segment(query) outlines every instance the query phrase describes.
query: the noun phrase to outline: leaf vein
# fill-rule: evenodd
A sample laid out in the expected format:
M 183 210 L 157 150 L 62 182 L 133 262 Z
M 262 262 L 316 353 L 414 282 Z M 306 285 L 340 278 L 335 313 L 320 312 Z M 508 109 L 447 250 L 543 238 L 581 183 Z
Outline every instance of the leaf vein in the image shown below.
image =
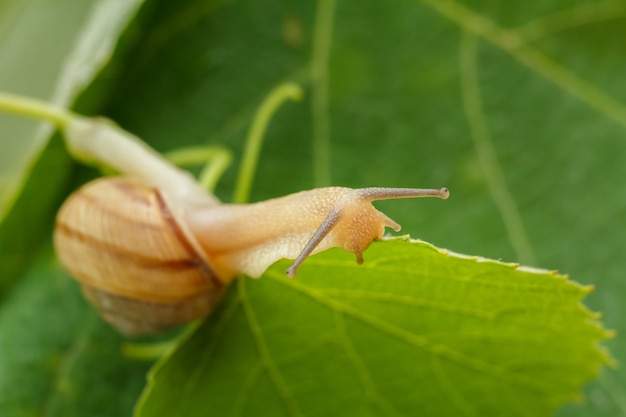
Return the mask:
M 626 18 L 626 8 L 623 1 L 607 0 L 590 3 L 585 3 L 573 6 L 569 8 L 537 18 L 522 25 L 514 29 L 514 32 L 523 39 L 525 43 L 529 43 L 534 42 L 555 33 L 601 22 Z
M 237 280 L 238 286 L 238 291 L 246 316 L 251 333 L 255 340 L 261 363 L 268 374 L 289 414 L 293 416 L 303 416 L 279 370 L 272 358 L 262 330 L 251 305 L 246 290 L 245 278 Z
M 447 394 L 451 401 L 462 414 L 466 416 L 472 416 L 476 415 L 476 411 L 464 397 L 446 375 L 445 370 L 444 370 L 439 357 L 435 355 L 431 355 L 431 368 L 439 385 L 442 389 L 443 392 Z
M 199 356 L 194 369 L 189 373 L 182 391 L 193 393 L 198 385 L 201 379 L 205 374 L 205 370 L 209 367 L 208 363 L 212 360 L 216 350 L 220 334 L 241 306 L 241 302 L 240 298 L 235 298 L 219 320 L 215 326 L 210 342 L 205 348 Z M 167 363 L 169 359 L 168 355 L 162 358 L 150 372 L 148 377 L 149 381 L 148 387 L 151 385 L 151 380 L 155 374 L 162 365 Z M 149 388 L 147 388 L 141 396 L 147 400 Z M 170 354 L 175 354 L 175 350 Z M 143 401 L 140 399 L 139 404 Z
M 259 362 L 251 369 L 248 375 L 245 379 L 243 383 L 235 401 L 233 409 L 234 409 L 233 414 L 235 416 L 242 416 L 245 408 L 249 401 L 251 392 L 254 387 L 259 381 L 264 369 L 262 363 Z
M 562 90 L 577 98 L 606 117 L 626 127 L 626 105 L 615 99 L 567 69 L 559 65 L 548 57 L 530 46 L 526 45 L 521 37 L 513 31 L 502 28 L 489 19 L 453 0 L 422 0 L 423 3 L 429 6 L 441 15 L 468 31 L 483 38 L 509 55 Z
M 386 302 L 406 305 L 439 311 L 455 313 L 468 316 L 487 319 L 492 319 L 499 315 L 497 311 L 492 312 L 470 308 L 466 308 L 459 306 L 416 297 L 400 295 L 391 293 L 374 292 L 354 290 L 347 290 L 331 288 L 325 288 L 320 290 L 329 297 L 349 299 L 358 299 L 362 300 Z
M 372 403 L 378 405 L 380 409 L 388 415 L 395 416 L 400 415 L 393 407 L 380 393 L 371 375 L 362 359 L 358 353 L 347 332 L 345 326 L 345 321 L 342 315 L 339 311 L 335 310 L 334 312 L 336 331 L 340 342 L 348 358 L 356 372 L 367 395 Z
M 488 126 L 484 116 L 477 71 L 478 67 L 476 60 L 476 37 L 464 30 L 460 50 L 461 84 L 464 110 L 468 120 L 474 145 L 476 151 L 491 194 L 503 219 L 508 236 L 519 260 L 523 263 L 531 265 L 535 263 L 535 258 L 530 240 L 525 229 L 522 218 L 514 199 L 509 190 L 498 160 L 497 154 L 490 135 Z
M 433 343 L 421 335 L 415 334 L 370 315 L 362 312 L 357 309 L 327 297 L 321 292 L 292 280 L 287 280 L 281 275 L 273 271 L 269 271 L 266 276 L 297 292 L 304 294 L 333 311 L 338 311 L 372 328 L 413 346 L 424 350 L 452 362 L 474 370 L 488 376 L 499 379 L 524 388 L 530 391 L 544 393 L 554 389 L 553 384 L 516 374 L 505 368 L 487 363 L 481 360 L 464 354 L 444 345 Z

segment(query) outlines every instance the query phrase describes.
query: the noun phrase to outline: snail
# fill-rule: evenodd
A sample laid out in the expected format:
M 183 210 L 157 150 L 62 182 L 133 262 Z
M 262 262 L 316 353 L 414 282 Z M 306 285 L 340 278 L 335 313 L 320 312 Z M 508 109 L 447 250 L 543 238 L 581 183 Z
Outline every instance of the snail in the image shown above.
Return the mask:
M 54 234 L 54 244 L 60 262 L 81 284 L 84 294 L 100 311 L 104 319 L 126 335 L 150 334 L 205 316 L 212 310 L 231 281 L 240 274 L 258 278 L 273 262 L 283 258 L 295 260 L 285 273 L 293 278 L 307 256 L 332 247 L 341 247 L 356 254 L 358 264 L 363 262 L 362 254 L 374 239 L 381 238 L 387 226 L 399 232 L 399 225 L 372 206 L 374 200 L 417 197 L 449 197 L 448 189 L 374 188 L 353 189 L 341 187 L 319 188 L 252 204 L 224 204 L 205 190 L 187 173 L 170 164 L 157 153 L 124 131 L 104 122 L 81 119 L 71 123 L 65 131 L 68 148 L 73 154 L 111 166 L 121 172 L 120 176 L 99 178 L 81 187 L 64 202 L 57 216 Z

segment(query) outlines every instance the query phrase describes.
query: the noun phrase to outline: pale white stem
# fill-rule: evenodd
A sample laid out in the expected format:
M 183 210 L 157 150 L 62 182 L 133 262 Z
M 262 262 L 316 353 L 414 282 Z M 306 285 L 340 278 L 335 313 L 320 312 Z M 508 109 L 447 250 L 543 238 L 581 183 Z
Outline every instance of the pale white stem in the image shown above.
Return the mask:
M 216 198 L 204 191 L 191 174 L 174 166 L 153 149 L 131 134 L 102 119 L 74 118 L 66 125 L 64 130 L 67 148 L 72 155 L 80 159 L 106 165 L 124 174 L 138 178 L 164 191 L 174 200 L 205 204 L 208 203 L 215 204 L 219 202 Z

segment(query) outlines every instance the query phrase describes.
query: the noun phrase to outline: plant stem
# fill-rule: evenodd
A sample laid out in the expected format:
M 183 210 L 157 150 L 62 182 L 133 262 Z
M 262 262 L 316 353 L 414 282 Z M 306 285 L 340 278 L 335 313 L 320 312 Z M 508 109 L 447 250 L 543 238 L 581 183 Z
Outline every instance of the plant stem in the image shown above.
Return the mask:
M 75 114 L 70 111 L 41 100 L 19 96 L 9 93 L 0 92 L 0 111 L 2 111 L 40 120 L 46 120 L 52 122 L 59 128 L 63 128 L 71 121 L 77 117 Z
M 161 342 L 147 343 L 143 344 L 135 343 L 126 343 L 122 345 L 122 353 L 126 358 L 145 361 L 153 361 L 158 359 L 177 346 L 178 339 L 174 338 Z
M 288 99 L 298 101 L 302 99 L 303 95 L 302 89 L 294 83 L 288 82 L 278 86 L 272 90 L 257 110 L 246 140 L 242 162 L 240 166 L 235 189 L 234 198 L 234 203 L 246 203 L 248 200 L 259 157 L 264 134 L 273 115 L 281 104 Z
M 165 155 L 166 159 L 177 166 L 185 166 L 205 164 L 199 176 L 199 181 L 203 188 L 213 192 L 219 180 L 232 161 L 232 154 L 228 149 L 221 147 L 199 146 L 180 149 L 170 152 Z

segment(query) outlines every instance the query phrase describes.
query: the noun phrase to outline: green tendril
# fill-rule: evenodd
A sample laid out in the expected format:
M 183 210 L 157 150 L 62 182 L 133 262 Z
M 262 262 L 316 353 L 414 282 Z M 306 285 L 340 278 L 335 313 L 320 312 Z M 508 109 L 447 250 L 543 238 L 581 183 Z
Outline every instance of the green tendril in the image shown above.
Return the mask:
M 220 179 L 225 171 L 231 164 L 233 157 L 231 152 L 227 149 L 222 147 L 199 146 L 180 149 L 167 153 L 165 156 L 168 161 L 178 166 L 187 166 L 203 164 L 204 162 L 204 167 L 201 172 L 198 180 L 205 190 L 214 191 Z
M 72 120 L 78 117 L 77 115 L 68 110 L 41 100 L 25 97 L 3 92 L 0 92 L 0 111 L 3 111 L 35 119 L 48 121 L 53 123 L 59 128 L 63 128 L 69 124 Z
M 122 353 L 124 357 L 135 360 L 148 361 L 153 361 L 159 359 L 178 345 L 178 338 L 174 338 L 160 342 L 139 344 L 141 343 L 126 343 L 122 344 Z
M 304 94 L 302 89 L 294 83 L 289 82 L 280 85 L 272 90 L 257 110 L 249 132 L 246 141 L 244 154 L 238 175 L 234 195 L 234 203 L 246 203 L 248 200 L 256 169 L 265 132 L 273 115 L 281 104 L 288 99 L 299 101 L 302 99 Z

